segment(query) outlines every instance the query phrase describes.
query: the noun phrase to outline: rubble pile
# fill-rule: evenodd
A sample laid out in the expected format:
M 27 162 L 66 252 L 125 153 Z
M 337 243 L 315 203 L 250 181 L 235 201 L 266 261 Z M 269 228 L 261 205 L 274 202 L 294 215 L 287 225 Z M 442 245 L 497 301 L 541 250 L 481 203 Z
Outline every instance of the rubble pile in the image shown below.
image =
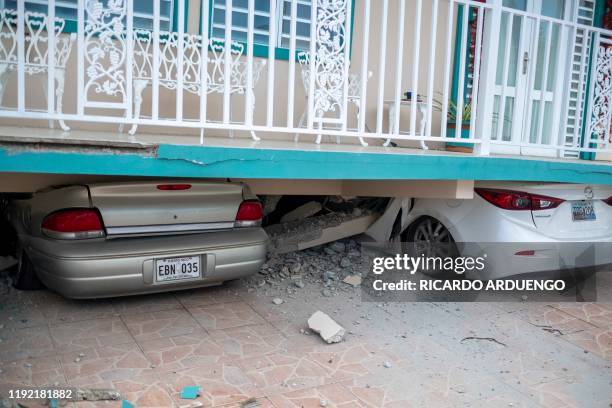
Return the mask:
M 348 212 L 336 212 L 312 217 L 291 219 L 290 221 L 280 223 L 267 226 L 265 229 L 270 239 L 270 251 L 275 253 L 292 252 L 298 243 L 318 239 L 322 234 L 324 229 L 339 226 L 345 222 L 360 218 L 373 212 L 356 208 Z
M 285 296 L 290 298 L 302 289 L 308 284 L 318 287 L 324 297 L 334 296 L 338 291 L 349 291 L 358 288 L 361 277 L 361 272 L 369 265 L 363 260 L 360 244 L 353 240 L 335 241 L 335 242 L 301 251 L 282 254 L 269 253 L 267 260 L 258 273 L 245 280 L 249 290 L 273 289 L 276 294 L 286 292 Z

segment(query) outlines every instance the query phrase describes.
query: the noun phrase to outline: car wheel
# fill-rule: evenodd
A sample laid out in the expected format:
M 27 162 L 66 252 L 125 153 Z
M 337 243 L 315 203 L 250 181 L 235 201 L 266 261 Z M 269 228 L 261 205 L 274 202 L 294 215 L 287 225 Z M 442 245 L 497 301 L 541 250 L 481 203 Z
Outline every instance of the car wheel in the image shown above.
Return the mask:
M 21 254 L 19 258 L 19 262 L 15 278 L 14 287 L 20 290 L 39 290 L 44 288 L 44 286 L 37 276 L 33 265 L 31 261 L 25 252 L 26 251 L 21 251 Z
M 402 234 L 402 239 L 405 252 L 413 256 L 438 257 L 442 258 L 455 257 L 459 256 L 459 252 L 450 231 L 438 220 L 432 217 L 422 217 L 409 226 Z M 443 271 L 423 271 L 423 273 L 431 275 L 441 275 Z

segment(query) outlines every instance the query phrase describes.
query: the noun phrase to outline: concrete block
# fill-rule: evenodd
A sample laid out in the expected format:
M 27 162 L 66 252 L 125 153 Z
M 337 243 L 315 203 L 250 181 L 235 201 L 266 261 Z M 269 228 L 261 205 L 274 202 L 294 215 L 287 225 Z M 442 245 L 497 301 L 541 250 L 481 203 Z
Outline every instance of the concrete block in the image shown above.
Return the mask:
M 309 328 L 320 335 L 322 339 L 328 343 L 336 343 L 342 341 L 345 331 L 346 330 L 337 323 L 329 316 L 321 311 L 316 311 L 308 320 L 308 324 Z

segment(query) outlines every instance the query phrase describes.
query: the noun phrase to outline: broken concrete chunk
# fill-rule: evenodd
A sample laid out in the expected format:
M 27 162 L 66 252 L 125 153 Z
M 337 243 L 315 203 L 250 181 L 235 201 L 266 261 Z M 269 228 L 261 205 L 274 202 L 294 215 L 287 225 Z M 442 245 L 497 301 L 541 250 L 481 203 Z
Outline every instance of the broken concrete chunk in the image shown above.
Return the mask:
M 271 301 L 276 305 L 282 305 L 280 304 L 284 303 L 283 299 L 279 298 L 275 298 Z
M 326 255 L 336 255 L 336 252 L 332 249 L 328 247 L 325 247 L 324 250 L 323 250 Z
M 281 218 L 281 222 L 290 222 L 307 218 L 312 216 L 316 214 L 321 211 L 322 207 L 320 203 L 315 201 L 311 201 L 287 213 Z
M 241 403 L 241 408 L 257 408 L 261 406 L 261 405 L 257 400 L 256 398 L 249 398 Z
M 294 275 L 299 274 L 301 270 L 301 264 L 296 262 L 296 263 L 291 264 L 289 267 L 289 271 Z
M 346 277 L 345 277 L 343 281 L 345 283 L 351 285 L 355 287 L 361 285 L 362 280 L 361 276 L 357 275 L 350 275 Z
M 361 256 L 361 252 L 359 250 L 355 249 L 351 249 L 348 254 L 349 257 L 359 257 Z
M 337 279 L 337 276 L 335 272 L 331 271 L 326 271 L 322 273 L 323 281 L 326 283 L 330 281 L 333 281 Z
M 330 247 L 331 249 L 336 252 L 341 253 L 345 252 L 346 247 L 344 243 L 337 241 L 332 243 L 331 242 Z
M 91 401 L 114 400 L 121 400 L 121 395 L 118 390 L 110 389 L 77 389 L 75 392 L 76 397 L 75 398 L 76 401 Z
M 278 203 L 282 197 L 281 195 L 267 195 L 263 201 L 263 210 L 265 215 L 267 215 L 274 211 L 276 208 Z
M 345 333 L 345 329 L 342 327 L 326 314 L 320 311 L 316 311 L 308 320 L 308 325 L 310 329 L 318 333 L 324 341 L 325 341 L 329 344 L 334 343 L 341 342 Z

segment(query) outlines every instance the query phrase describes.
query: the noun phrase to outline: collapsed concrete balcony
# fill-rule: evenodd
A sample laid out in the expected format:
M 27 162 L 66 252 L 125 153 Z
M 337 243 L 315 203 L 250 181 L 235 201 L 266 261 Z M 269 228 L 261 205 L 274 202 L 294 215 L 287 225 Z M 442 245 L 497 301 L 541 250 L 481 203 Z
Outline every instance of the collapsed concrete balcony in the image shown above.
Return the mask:
M 243 161 L 279 150 L 315 155 L 328 155 L 322 167 L 300 170 L 300 175 L 277 165 L 276 179 L 478 179 L 511 176 L 483 169 L 480 161 L 469 161 L 469 167 L 443 164 L 458 157 L 442 150 L 457 150 L 471 158 L 486 157 L 506 171 L 501 159 L 523 156 L 575 166 L 586 159 L 611 160 L 612 31 L 598 27 L 594 1 L 528 2 L 524 9 L 511 8 L 504 1 L 438 0 L 296 0 L 292 1 L 216 0 L 156 0 L 146 9 L 140 2 L 88 0 L 73 2 L 4 0 L 0 5 L 0 132 L 3 143 L 40 142 L 55 145 L 87 146 L 89 152 L 108 146 L 119 149 L 180 145 L 173 153 L 205 159 L 188 148 L 202 146 L 220 150 L 238 148 Z M 360 164 L 360 174 L 345 174 L 351 166 L 326 167 L 339 157 L 334 153 L 347 153 L 356 166 L 366 154 L 390 153 L 381 160 L 391 164 L 399 153 L 434 161 L 439 165 L 416 169 L 413 157 L 404 163 L 412 170 L 394 168 L 374 174 Z M 512 175 L 527 180 L 576 181 L 566 173 L 553 176 L 535 168 L 522 175 L 519 160 Z M 210 176 L 249 178 L 246 169 L 236 175 L 211 172 Z M 159 169 L 143 175 L 181 175 L 180 171 L 169 174 Z M 4 172 L 19 169 L 5 158 Z M 102 169 L 90 169 L 86 174 L 103 174 Z M 271 174 L 264 170 L 255 172 L 269 178 Z M 321 177 L 321 168 L 333 172 Z M 137 174 L 122 167 L 123 174 Z M 51 167 L 38 170 L 53 173 Z

